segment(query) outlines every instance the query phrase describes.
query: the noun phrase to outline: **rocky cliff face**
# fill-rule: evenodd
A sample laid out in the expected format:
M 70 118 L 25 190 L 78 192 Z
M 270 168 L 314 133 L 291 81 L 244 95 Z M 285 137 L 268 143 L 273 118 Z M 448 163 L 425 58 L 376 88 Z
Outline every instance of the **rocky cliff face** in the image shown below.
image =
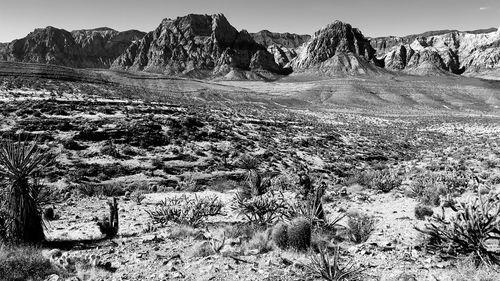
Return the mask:
M 24 38 L 15 40 L 10 43 L 5 44 L 3 48 L 0 45 L 0 59 L 10 61 L 61 65 L 78 68 L 108 68 L 115 59 L 134 41 L 140 39 L 144 36 L 143 32 L 133 30 L 124 32 L 120 32 L 107 28 L 102 28 L 91 30 L 80 30 L 69 32 L 65 30 L 51 27 L 41 29 L 37 29 L 29 34 Z
M 309 35 L 303 35 L 288 33 L 279 33 L 271 32 L 267 30 L 263 30 L 256 33 L 251 34 L 254 40 L 258 43 L 266 47 L 274 45 L 278 45 L 290 49 L 295 49 L 299 47 L 305 43 L 310 40 L 311 36 Z
M 390 70 L 400 70 L 408 73 L 417 74 L 426 74 L 447 73 L 462 74 L 481 77 L 483 72 L 497 71 L 500 67 L 500 32 L 496 29 L 489 29 L 467 32 L 451 31 L 433 32 L 417 35 L 413 35 L 405 37 L 391 37 L 371 39 L 371 44 L 377 51 L 378 56 L 384 63 L 384 67 Z
M 363 74 L 382 71 L 382 69 L 378 69 L 379 62 L 375 58 L 375 51 L 372 47 L 369 42 L 358 29 L 354 28 L 350 25 L 336 20 L 334 23 L 328 25 L 315 33 L 309 42 L 305 45 L 303 50 L 295 60 L 291 64 L 295 71 L 308 71 L 313 70 L 324 75 L 339 75 L 348 74 L 350 75 Z
M 238 32 L 227 20 L 223 15 L 191 15 L 174 19 L 164 19 L 157 29 L 149 33 L 141 40 L 132 44 L 113 64 L 113 68 L 132 70 L 157 72 L 175 75 L 181 74 L 189 75 L 195 71 L 198 76 L 201 72 L 208 76 L 218 76 L 228 74 L 233 70 L 248 71 L 269 71 L 275 73 L 280 72 L 280 68 L 274 61 L 272 55 L 267 52 L 265 47 L 255 42 L 250 34 L 245 30 Z
M 298 49 L 303 45 L 310 40 L 311 36 L 309 35 L 302 35 L 287 33 L 277 33 L 271 32 L 267 30 L 264 30 L 259 32 L 251 34 L 254 40 L 258 43 L 266 47 L 269 53 L 273 54 L 275 62 L 282 67 L 289 67 L 289 63 L 298 56 Z

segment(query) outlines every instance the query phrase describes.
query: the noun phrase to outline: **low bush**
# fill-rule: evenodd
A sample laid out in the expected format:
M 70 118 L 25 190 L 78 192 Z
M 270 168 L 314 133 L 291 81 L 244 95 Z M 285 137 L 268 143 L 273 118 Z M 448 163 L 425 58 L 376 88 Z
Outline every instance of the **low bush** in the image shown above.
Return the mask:
M 432 208 L 422 205 L 417 205 L 415 208 L 414 212 L 415 216 L 418 220 L 423 220 L 426 218 L 424 217 L 429 217 L 433 215 L 434 213 L 432 209 Z
M 252 238 L 245 244 L 245 248 L 249 250 L 257 250 L 258 254 L 266 253 L 272 250 L 272 244 L 269 236 L 267 232 L 268 231 L 259 231 L 261 232 L 256 232 Z
M 386 193 L 400 186 L 402 182 L 402 180 L 397 174 L 393 173 L 387 169 L 382 170 L 367 170 L 351 176 L 343 183 L 347 185 L 351 185 L 356 183 L 364 187 L 371 189 L 380 191 Z
M 49 260 L 44 257 L 39 249 L 31 247 L 12 247 L 0 246 L 0 279 L 8 281 L 21 280 L 45 280 L 46 277 L 52 274 L 62 274 L 59 270 L 53 267 Z
M 122 185 L 118 183 L 97 184 L 91 183 L 86 183 L 78 185 L 78 190 L 80 194 L 90 197 L 95 197 L 93 196 L 102 197 L 110 197 L 123 196 L 126 192 L 127 188 Z
M 500 264 L 500 254 L 488 245 L 500 242 L 500 202 L 493 196 L 480 197 L 466 203 L 456 204 L 457 213 L 448 220 L 443 216 L 433 216 L 431 221 L 422 229 L 416 228 L 421 232 L 427 235 L 429 239 L 429 246 L 438 250 L 453 249 L 453 254 L 472 255 L 476 264 Z M 449 250 L 446 254 L 450 254 Z
M 371 216 L 365 214 L 357 213 L 347 214 L 348 219 L 347 224 L 348 226 L 347 231 L 347 235 L 349 240 L 355 243 L 361 243 L 366 242 L 372 233 L 375 229 L 375 219 Z
M 148 214 L 152 219 L 155 224 L 165 225 L 169 222 L 188 225 L 195 227 L 204 224 L 207 218 L 213 216 L 221 215 L 223 206 L 222 202 L 214 196 L 215 197 L 205 197 L 205 198 L 194 196 L 194 198 L 190 198 L 184 194 L 184 196 L 179 196 L 168 198 L 158 204 L 154 210 L 147 211 Z
M 343 261 L 340 256 L 340 248 L 336 247 L 333 251 L 333 257 L 323 248 L 319 248 L 319 254 L 310 254 L 310 264 L 306 265 L 306 267 L 312 274 L 322 278 L 329 281 L 335 281 L 358 280 L 359 274 L 361 273 L 362 269 L 354 264 L 352 261 Z
M 282 193 L 276 194 L 272 192 L 269 192 L 263 195 L 251 197 L 249 198 L 240 193 L 237 193 L 234 198 L 232 203 L 231 208 L 238 213 L 238 215 L 244 216 L 247 222 L 258 225 L 267 225 L 283 218 L 288 215 L 289 206 Z

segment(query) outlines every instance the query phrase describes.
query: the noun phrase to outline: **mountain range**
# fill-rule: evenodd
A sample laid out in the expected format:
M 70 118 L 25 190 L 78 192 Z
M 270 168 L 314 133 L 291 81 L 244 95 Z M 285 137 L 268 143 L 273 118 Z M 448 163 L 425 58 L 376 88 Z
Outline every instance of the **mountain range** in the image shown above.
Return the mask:
M 147 33 L 134 30 L 119 32 L 109 28 L 69 31 L 52 27 L 37 29 L 23 38 L 7 43 L 0 44 L 0 61 L 52 64 L 76 68 L 98 68 L 159 73 L 175 76 L 208 79 L 239 80 L 275 80 L 285 76 L 298 77 L 306 75 L 320 77 L 356 76 L 371 75 L 437 75 L 450 76 L 459 75 L 500 80 L 500 31 L 495 28 L 463 32 L 455 30 L 434 31 L 401 37 L 388 37 L 368 38 L 358 29 L 344 22 L 335 21 L 319 30 L 312 36 L 289 33 L 275 33 L 265 30 L 255 33 L 235 29 L 222 14 L 208 15 L 191 14 L 177 19 L 164 19 L 156 29 Z

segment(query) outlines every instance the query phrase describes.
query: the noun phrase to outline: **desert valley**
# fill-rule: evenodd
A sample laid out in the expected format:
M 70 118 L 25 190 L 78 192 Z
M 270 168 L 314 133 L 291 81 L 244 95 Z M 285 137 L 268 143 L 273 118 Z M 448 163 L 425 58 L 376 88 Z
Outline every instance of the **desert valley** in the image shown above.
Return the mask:
M 53 27 L 39 28 L 20 39 L 0 44 L 0 172 L 0 280 L 350 280 L 500 280 L 500 30 L 495 28 L 471 31 L 444 30 L 412 35 L 369 38 L 349 23 L 333 20 L 312 35 L 263 31 L 252 33 L 234 28 L 223 14 L 206 15 L 192 14 L 164 20 L 151 33 L 134 30 L 121 32 L 108 28 L 68 31 Z

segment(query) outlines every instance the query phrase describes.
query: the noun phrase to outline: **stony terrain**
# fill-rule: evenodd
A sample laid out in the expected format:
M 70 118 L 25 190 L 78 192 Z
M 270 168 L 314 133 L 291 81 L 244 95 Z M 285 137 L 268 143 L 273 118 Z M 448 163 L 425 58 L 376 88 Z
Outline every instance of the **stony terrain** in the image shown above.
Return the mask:
M 106 28 L 68 32 L 53 28 L 37 30 L 23 39 L 0 45 L 0 80 L 0 138 L 35 141 L 55 159 L 38 174 L 44 189 L 39 195 L 47 241 L 33 250 L 49 272 L 41 280 L 427 280 L 499 280 L 500 249 L 498 223 L 483 232 L 476 229 L 490 222 L 500 223 L 500 82 L 469 77 L 474 75 L 497 77 L 498 30 L 468 32 L 442 31 L 400 38 L 368 38 L 348 24 L 336 20 L 311 36 L 263 31 L 255 34 L 236 30 L 223 15 L 189 15 L 175 19 L 165 19 L 153 32 L 117 32 Z M 432 237 L 432 223 L 464 235 L 457 238 Z M 0 265 L 16 256 L 8 251 L 0 243 Z M 113 199 L 118 205 L 119 228 L 110 228 L 114 210 Z M 330 270 L 348 274 L 344 278 L 327 276 Z M 0 209 L 0 238 L 5 215 Z
M 70 244 L 60 250 L 46 249 L 44 255 L 82 280 L 319 280 L 317 275 L 309 271 L 310 254 L 278 249 L 264 234 L 244 229 L 245 219 L 232 208 L 235 196 L 245 184 L 246 172 L 238 163 L 246 155 L 254 155 L 260 162 L 258 171 L 275 176 L 271 188 L 281 190 L 287 199 L 293 201 L 300 187 L 297 172 L 306 169 L 316 183 L 326 182 L 325 211 L 330 219 L 357 212 L 374 216 L 376 220 L 375 229 L 366 242 L 355 243 L 344 237 L 341 230 L 347 226 L 347 218 L 342 219 L 336 231 L 315 234 L 327 247 L 340 246 L 343 259 L 349 259 L 362 269 L 360 280 L 402 280 L 402 275 L 420 280 L 472 280 L 473 270 L 461 265 L 462 261 L 428 251 L 423 247 L 421 234 L 413 228 L 423 226 L 425 222 L 415 218 L 414 209 L 420 201 L 407 195 L 415 179 L 430 172 L 456 178 L 462 164 L 468 167 L 465 173 L 467 191 L 458 197 L 466 198 L 479 188 L 485 188 L 494 193 L 500 188 L 499 117 L 493 114 L 437 110 L 394 113 L 381 107 L 377 110 L 357 110 L 293 107 L 286 109 L 251 100 L 223 100 L 196 102 L 182 98 L 166 100 L 146 91 L 142 95 L 120 96 L 124 88 L 81 81 L 67 82 L 37 78 L 36 89 L 29 77 L 21 81 L 3 77 L 0 89 L 1 114 L 0 129 L 4 136 L 17 135 L 30 139 L 36 137 L 57 156 L 56 164 L 44 173 L 51 200 L 44 208 L 53 208 L 57 219 L 46 222 L 49 241 L 67 241 L 97 239 L 103 237 L 95 222 L 108 214 L 106 202 L 113 196 L 119 199 L 120 229 L 117 238 L 93 243 Z M 203 227 L 189 227 L 171 223 L 160 225 L 155 223 L 147 212 L 155 209 L 163 199 L 181 195 L 203 198 L 215 196 L 223 203 L 223 214 L 210 218 Z M 360 178 L 366 171 L 388 170 L 401 180 L 401 184 L 388 191 L 377 190 Z M 481 180 L 481 187 L 474 180 L 475 176 Z M 439 205 L 434 211 L 441 212 Z

